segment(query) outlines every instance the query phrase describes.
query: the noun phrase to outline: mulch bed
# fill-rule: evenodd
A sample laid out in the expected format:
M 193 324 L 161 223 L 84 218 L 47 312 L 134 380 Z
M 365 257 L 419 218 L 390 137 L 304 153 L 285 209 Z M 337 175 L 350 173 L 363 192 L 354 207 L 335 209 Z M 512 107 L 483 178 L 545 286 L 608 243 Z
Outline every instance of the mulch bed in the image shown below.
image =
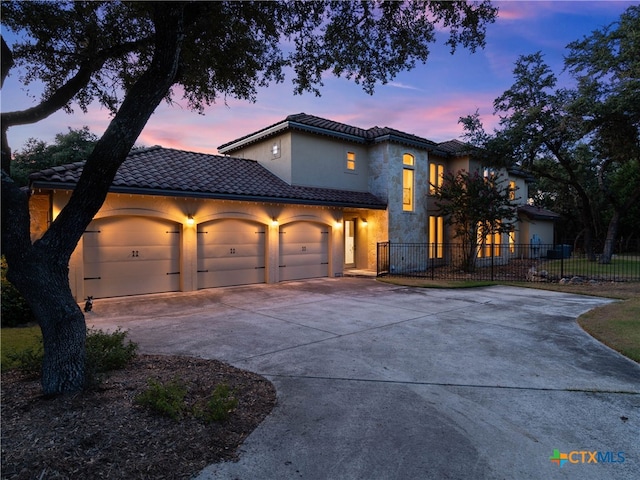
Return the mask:
M 275 387 L 264 378 L 217 361 L 185 357 L 140 355 L 124 369 L 113 372 L 96 388 L 82 393 L 47 399 L 42 396 L 39 379 L 27 379 L 16 371 L 2 373 L 2 447 L 1 474 L 3 479 L 78 479 L 82 478 L 135 479 L 186 479 L 192 477 L 209 464 L 237 458 L 237 448 L 272 410 L 276 402 Z M 218 384 L 224 383 L 229 386 L 239 404 L 225 421 L 209 423 L 191 416 L 176 420 L 164 417 L 134 403 L 134 398 L 147 388 L 149 378 L 167 382 L 177 379 L 189 386 L 186 403 L 193 404 L 209 396 Z

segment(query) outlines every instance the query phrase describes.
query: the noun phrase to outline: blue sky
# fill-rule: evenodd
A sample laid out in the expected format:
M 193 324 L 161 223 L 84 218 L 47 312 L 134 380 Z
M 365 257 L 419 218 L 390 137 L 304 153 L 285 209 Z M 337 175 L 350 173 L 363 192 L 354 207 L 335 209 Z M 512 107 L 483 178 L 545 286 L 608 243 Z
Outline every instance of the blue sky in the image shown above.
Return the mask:
M 561 75 L 566 45 L 616 21 L 629 6 L 640 2 L 611 1 L 520 1 L 494 2 L 501 10 L 495 23 L 488 26 L 486 48 L 473 54 L 461 48 L 452 56 L 445 44 L 446 32 L 439 32 L 439 42 L 433 45 L 429 61 L 408 72 L 403 72 L 387 85 L 379 85 L 372 96 L 364 93 L 358 85 L 344 79 L 325 77 L 320 98 L 312 94 L 294 95 L 291 80 L 259 90 L 256 103 L 228 99 L 210 107 L 201 115 L 188 110 L 185 102 L 177 97 L 173 106 L 162 104 L 152 117 L 138 140 L 138 144 L 149 146 L 154 145 L 216 154 L 219 145 L 282 120 L 290 114 L 303 112 L 360 127 L 386 126 L 424 137 L 437 142 L 461 137 L 462 129 L 457 119 L 478 109 L 486 126 L 492 127 L 497 120 L 493 115 L 493 100 L 511 86 L 513 65 L 520 55 L 542 51 L 546 61 L 563 81 L 570 81 L 569 77 Z M 88 125 L 93 133 L 101 135 L 110 119 L 107 111 L 94 104 L 86 115 L 77 110 L 73 116 L 59 112 L 36 124 L 11 128 L 7 134 L 13 151 L 20 150 L 28 138 L 32 137 L 52 142 L 56 133 Z M 19 110 L 33 106 L 33 100 L 22 91 L 15 74 L 7 79 L 1 93 L 2 111 Z

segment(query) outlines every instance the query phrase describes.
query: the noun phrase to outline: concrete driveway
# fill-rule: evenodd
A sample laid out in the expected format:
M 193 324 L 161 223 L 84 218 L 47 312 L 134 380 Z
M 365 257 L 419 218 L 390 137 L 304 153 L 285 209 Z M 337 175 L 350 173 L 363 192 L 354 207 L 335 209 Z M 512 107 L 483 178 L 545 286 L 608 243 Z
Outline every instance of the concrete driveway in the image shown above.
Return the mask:
M 474 289 L 445 290 L 404 288 L 358 278 L 328 278 L 297 282 L 204 290 L 194 293 L 157 295 L 97 301 L 86 322 L 99 328 L 124 327 L 145 353 L 177 354 L 219 359 L 266 376 L 277 388 L 279 402 L 269 417 L 245 440 L 239 461 L 210 465 L 196 478 L 200 479 L 539 479 L 543 478 L 640 479 L 640 366 L 595 341 L 577 326 L 575 317 L 608 301 L 604 299 L 503 286 Z M 550 460 L 555 450 L 567 456 L 562 467 Z

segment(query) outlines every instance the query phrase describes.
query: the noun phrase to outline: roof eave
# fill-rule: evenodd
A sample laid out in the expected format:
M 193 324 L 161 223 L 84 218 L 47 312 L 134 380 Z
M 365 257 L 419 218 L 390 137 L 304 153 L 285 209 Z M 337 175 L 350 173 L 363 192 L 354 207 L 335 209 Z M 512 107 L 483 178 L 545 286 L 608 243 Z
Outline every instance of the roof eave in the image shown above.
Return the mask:
M 293 121 L 285 120 L 285 121 L 246 137 L 218 147 L 218 151 L 223 154 L 228 154 L 239 150 L 248 145 L 262 141 L 288 130 L 293 129 L 300 131 L 328 136 L 345 140 L 355 143 L 363 144 L 367 142 L 363 137 L 320 127 L 317 127 Z
M 386 204 L 382 203 L 370 203 L 346 202 L 306 199 L 285 197 L 254 195 L 233 194 L 210 192 L 205 192 L 137 187 L 113 186 L 109 190 L 110 193 L 115 193 L 160 196 L 207 199 L 264 202 L 303 205 L 324 206 L 373 209 L 382 210 L 386 209 Z M 30 188 L 32 191 L 37 189 L 48 190 L 74 190 L 76 184 L 68 183 L 46 182 L 33 182 Z

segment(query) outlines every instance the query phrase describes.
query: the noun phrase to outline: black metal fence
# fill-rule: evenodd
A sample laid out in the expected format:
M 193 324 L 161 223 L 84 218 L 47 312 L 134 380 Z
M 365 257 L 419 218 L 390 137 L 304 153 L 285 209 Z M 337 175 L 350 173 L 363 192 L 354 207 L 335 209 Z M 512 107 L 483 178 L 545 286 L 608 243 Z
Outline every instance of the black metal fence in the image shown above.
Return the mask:
M 613 255 L 610 262 L 604 262 L 600 255 L 596 255 L 595 259 L 573 252 L 570 245 L 530 244 L 504 244 L 480 245 L 472 252 L 466 251 L 461 244 L 394 243 L 385 242 L 377 244 L 377 276 L 388 276 L 418 277 L 427 279 L 464 280 L 485 280 L 576 283 L 592 281 L 606 282 L 640 281 L 640 253 L 617 253 Z

